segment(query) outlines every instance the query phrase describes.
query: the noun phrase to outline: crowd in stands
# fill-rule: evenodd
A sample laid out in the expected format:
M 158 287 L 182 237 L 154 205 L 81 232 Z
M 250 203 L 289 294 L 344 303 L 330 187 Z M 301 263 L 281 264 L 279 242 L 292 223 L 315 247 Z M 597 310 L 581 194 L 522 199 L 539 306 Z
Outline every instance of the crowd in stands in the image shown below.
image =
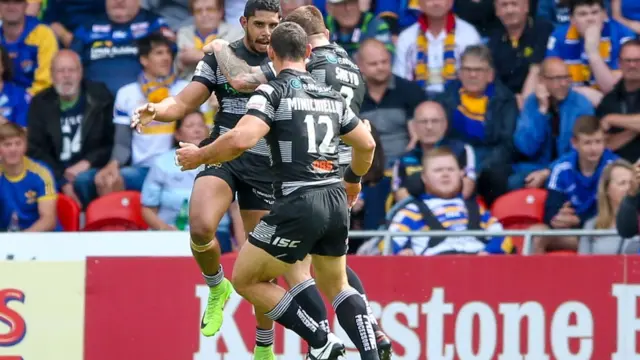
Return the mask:
M 392 252 L 399 255 L 472 254 L 506 254 L 518 251 L 509 237 L 403 236 L 401 232 L 424 230 L 501 230 L 508 227 L 489 211 L 502 198 L 523 189 L 542 189 L 543 213 L 531 229 L 615 229 L 618 210 L 638 190 L 640 153 L 640 0 L 281 0 L 283 16 L 299 6 L 314 4 L 323 11 L 332 40 L 345 48 L 360 67 L 367 89 L 360 116 L 370 121 L 379 146 L 374 165 L 363 181 L 363 191 L 352 211 L 352 229 L 376 229 L 382 226 L 400 234 L 392 237 Z M 62 228 L 56 216 L 56 194 L 61 194 L 83 209 L 101 197 L 127 190 L 141 193 L 141 216 L 150 230 L 184 230 L 195 171 L 180 172 L 173 159 L 177 141 L 197 144 L 206 137 L 219 104 L 214 94 L 200 109 L 174 124 L 153 123 L 140 133 L 130 129 L 130 117 L 136 107 L 177 94 L 190 81 L 205 44 L 219 37 L 232 42 L 244 35 L 240 22 L 246 0 L 0 0 L 0 228 L 10 231 L 56 231 Z M 533 253 L 564 250 L 586 253 L 637 253 L 640 242 L 635 233 L 619 237 L 535 237 Z M 223 251 L 233 251 L 233 238 L 245 237 L 235 203 L 217 230 Z M 368 251 L 375 252 L 375 239 L 368 242 Z M 363 241 L 351 240 L 354 253 Z

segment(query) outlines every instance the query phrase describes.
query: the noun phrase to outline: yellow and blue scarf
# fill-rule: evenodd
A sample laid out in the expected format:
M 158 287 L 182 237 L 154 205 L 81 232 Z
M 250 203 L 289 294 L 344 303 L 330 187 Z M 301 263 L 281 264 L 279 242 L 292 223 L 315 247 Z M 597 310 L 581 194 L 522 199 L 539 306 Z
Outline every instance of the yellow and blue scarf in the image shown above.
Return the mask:
M 573 82 L 577 85 L 590 85 L 595 87 L 595 80 L 589 66 L 588 59 L 585 59 L 581 56 L 584 51 L 584 43 L 575 27 L 572 24 L 567 31 L 564 41 L 565 51 L 563 55 L 564 59 L 568 66 Z M 610 36 L 610 32 L 611 28 L 608 22 L 604 24 L 600 41 L 599 52 L 603 60 L 609 65 L 611 61 L 611 52 L 612 48 Z
M 414 80 L 425 90 L 429 82 L 430 73 L 429 75 L 428 52 L 429 44 L 426 36 L 426 32 L 429 26 L 427 17 L 423 13 L 418 20 L 419 26 L 419 30 L 416 41 L 417 49 L 417 62 L 414 71 Z M 450 12 L 447 16 L 445 29 L 446 33 L 444 49 L 444 65 L 442 69 L 442 76 L 445 81 L 448 82 L 456 79 L 455 37 L 455 16 Z
M 203 36 L 196 28 L 194 38 L 194 48 L 198 50 L 202 50 L 204 46 L 205 45 L 211 42 L 216 39 L 218 34 L 218 30 L 217 29 L 208 34 L 209 35 Z
M 485 127 L 484 123 L 489 103 L 495 92 L 495 85 L 490 83 L 482 97 L 476 97 L 469 94 L 462 88 L 459 91 L 460 103 L 453 114 L 453 120 L 452 124 L 454 129 L 462 135 L 464 139 L 471 140 L 484 140 L 485 136 Z
M 175 83 L 177 79 L 176 75 L 173 73 L 166 77 L 153 80 L 147 78 L 144 73 L 141 73 L 138 79 L 141 89 L 147 101 L 157 103 L 170 96 L 170 89 Z M 175 122 L 165 123 L 153 121 L 149 126 L 143 127 L 142 132 L 144 134 L 160 134 L 173 133 L 175 126 Z

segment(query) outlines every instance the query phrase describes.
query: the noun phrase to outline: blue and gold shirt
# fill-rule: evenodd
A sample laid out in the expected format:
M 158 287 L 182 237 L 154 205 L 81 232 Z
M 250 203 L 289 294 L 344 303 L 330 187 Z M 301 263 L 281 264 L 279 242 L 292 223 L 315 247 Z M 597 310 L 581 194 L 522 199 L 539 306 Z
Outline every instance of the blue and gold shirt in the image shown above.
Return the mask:
M 169 37 L 172 33 L 163 19 L 145 10 L 140 10 L 137 16 L 128 23 L 120 24 L 112 22 L 105 14 L 101 16 L 92 23 L 78 28 L 74 34 L 74 38 L 70 48 L 80 54 L 85 71 L 85 77 L 91 80 L 105 83 L 114 95 L 122 86 L 136 81 L 142 69 L 138 57 L 137 41 L 153 33 L 160 32 Z
M 5 82 L 0 90 L 0 115 L 9 121 L 17 124 L 24 128 L 27 128 L 27 115 L 30 99 L 30 95 L 22 88 L 11 82 Z
M 14 73 L 13 80 L 16 84 L 27 89 L 31 95 L 33 95 L 51 85 L 51 63 L 58 50 L 58 43 L 54 33 L 49 27 L 39 22 L 36 18 L 27 16 L 25 20 L 24 29 L 17 41 L 13 42 L 9 42 L 5 39 L 2 27 L 0 25 L 0 44 L 5 47 L 9 55 L 12 60 Z
M 44 165 L 25 156 L 24 161 L 24 170 L 22 174 L 12 177 L 4 173 L 2 167 L 0 167 L 0 199 L 2 199 L 2 204 L 0 207 L 0 228 L 7 229 L 11 222 L 14 212 L 18 217 L 20 229 L 24 230 L 32 226 L 39 218 L 38 203 L 42 201 L 56 200 L 57 196 L 55 182 L 51 173 Z M 57 225 L 56 230 L 61 230 L 61 226 Z

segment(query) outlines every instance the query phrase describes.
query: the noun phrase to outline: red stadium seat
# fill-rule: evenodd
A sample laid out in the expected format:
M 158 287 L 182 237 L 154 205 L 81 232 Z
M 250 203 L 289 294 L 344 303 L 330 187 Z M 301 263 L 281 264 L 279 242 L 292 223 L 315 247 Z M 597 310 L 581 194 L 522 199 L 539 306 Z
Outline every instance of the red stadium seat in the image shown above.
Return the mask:
M 544 205 L 547 195 L 547 191 L 543 189 L 521 189 L 506 194 L 500 197 L 494 202 L 491 212 L 501 223 L 506 228 L 513 229 L 514 225 L 520 228 L 535 224 L 542 223 L 544 214 Z
M 140 193 L 135 191 L 123 191 L 106 195 L 91 202 L 87 208 L 86 213 L 86 220 L 85 231 L 111 231 L 134 230 L 146 230 L 148 226 L 142 217 L 140 197 Z
M 81 212 L 79 205 L 73 200 L 67 196 L 63 194 L 57 194 L 57 216 L 60 223 L 64 231 L 70 232 L 74 231 L 78 231 L 80 227 L 80 221 L 79 217 Z

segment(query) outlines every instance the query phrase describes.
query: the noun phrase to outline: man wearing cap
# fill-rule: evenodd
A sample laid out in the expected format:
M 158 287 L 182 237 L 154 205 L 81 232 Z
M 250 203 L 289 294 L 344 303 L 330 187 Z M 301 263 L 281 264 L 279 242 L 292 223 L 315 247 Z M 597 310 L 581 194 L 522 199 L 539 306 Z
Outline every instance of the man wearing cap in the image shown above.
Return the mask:
M 359 0 L 327 0 L 326 8 L 329 15 L 326 18 L 326 24 L 331 36 L 331 41 L 341 45 L 352 57 L 358 49 L 361 43 L 367 39 L 374 38 L 384 43 L 389 51 L 394 52 L 394 47 L 389 26 L 385 21 L 378 18 L 371 12 L 362 12 L 359 7 Z

